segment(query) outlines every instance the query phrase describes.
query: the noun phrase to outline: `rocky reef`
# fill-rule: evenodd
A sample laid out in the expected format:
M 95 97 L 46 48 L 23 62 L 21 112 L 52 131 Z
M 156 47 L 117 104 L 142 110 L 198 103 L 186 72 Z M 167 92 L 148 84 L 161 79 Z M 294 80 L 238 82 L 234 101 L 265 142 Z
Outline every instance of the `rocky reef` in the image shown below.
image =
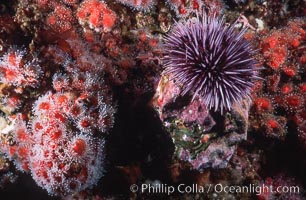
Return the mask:
M 114 0 L 12 0 L 0 2 L 0 199 L 7 199 L 221 199 L 305 199 L 306 135 L 306 17 L 306 3 L 302 0 L 281 1 L 277 0 L 164 0 Z

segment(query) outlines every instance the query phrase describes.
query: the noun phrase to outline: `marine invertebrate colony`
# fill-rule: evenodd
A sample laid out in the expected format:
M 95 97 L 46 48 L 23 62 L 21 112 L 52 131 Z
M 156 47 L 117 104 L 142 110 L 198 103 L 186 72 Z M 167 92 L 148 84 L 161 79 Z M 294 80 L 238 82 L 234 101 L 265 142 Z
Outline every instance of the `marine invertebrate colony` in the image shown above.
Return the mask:
M 133 0 L 116 0 L 121 3 L 137 10 L 144 11 L 146 11 L 151 10 L 149 9 L 157 3 L 153 0 L 135 0 L 137 1 Z
M 0 82 L 5 83 L 8 90 L 12 87 L 23 87 L 20 91 L 15 89 L 18 93 L 1 98 L 10 107 L 14 104 L 26 104 L 22 96 L 27 96 L 25 92 L 29 86 L 41 95 L 33 102 L 27 102 L 33 107 L 32 111 L 25 111 L 24 107 L 18 106 L 7 111 L 12 128 L 7 134 L 11 135 L 12 140 L 10 144 L 0 141 L 0 151 L 15 163 L 16 167 L 21 171 L 29 172 L 38 185 L 47 190 L 49 194 L 63 196 L 89 188 L 93 187 L 103 175 L 104 169 L 104 138 L 100 133 L 106 133 L 112 126 L 114 121 L 113 114 L 115 110 L 111 104 L 112 100 L 104 83 L 103 79 L 97 71 L 103 72 L 99 67 L 84 71 L 84 63 L 74 63 L 71 58 L 66 56 L 62 72 L 55 71 L 52 79 L 47 86 L 50 90 L 45 93 L 37 84 L 44 68 L 35 63 L 42 62 L 35 58 L 31 61 L 26 61 L 33 56 L 26 51 L 9 49 L 7 53 L 0 57 L 0 73 L 3 77 Z
M 50 194 L 63 195 L 83 190 L 96 184 L 101 177 L 103 172 L 103 167 L 104 149 L 103 151 L 104 140 L 99 138 L 94 138 L 89 134 L 72 131 L 72 127 L 68 124 L 68 118 L 63 111 L 69 109 L 69 97 L 72 97 L 71 93 L 65 93 L 53 94 L 50 92 L 37 100 L 34 107 L 34 111 L 35 115 L 32 122 L 32 133 L 31 137 L 32 141 L 36 141 L 36 143 L 32 144 L 27 148 L 31 155 L 29 158 L 29 164 L 33 178 L 39 186 L 46 189 Z
M 116 19 L 116 14 L 111 10 L 110 10 L 104 2 L 96 0 L 85 0 L 87 1 L 83 1 L 77 11 L 77 17 L 80 24 L 88 24 L 90 28 L 91 28 L 98 32 L 104 31 L 108 31 L 114 26 Z
M 252 112 L 251 121 L 251 128 L 258 134 L 264 135 L 266 137 L 284 140 L 287 136 L 290 137 L 295 134 L 299 138 L 301 145 L 305 147 L 305 143 L 306 139 L 303 127 L 305 123 L 305 117 L 300 114 L 305 112 L 305 94 L 303 88 L 305 84 L 305 64 L 302 59 L 305 54 L 303 47 L 306 41 L 305 20 L 299 18 L 288 21 L 286 26 L 276 30 L 271 30 L 263 33 L 258 44 L 261 49 L 263 64 L 266 68 L 262 71 L 263 77 L 266 77 L 267 81 L 263 82 L 262 89 L 254 93 L 253 104 L 251 108 Z M 275 121 L 281 126 L 273 125 L 272 121 Z
M 40 67 L 37 63 L 36 59 L 30 60 L 32 61 L 27 61 L 25 57 L 26 53 L 25 51 L 21 50 L 16 50 L 12 48 L 5 55 L 0 58 L 0 82 L 5 83 L 11 83 L 16 86 L 23 86 L 21 87 L 29 86 L 33 87 L 37 86 L 38 82 L 38 80 L 40 77 L 42 72 Z
M 189 94 L 194 97 L 199 96 L 202 98 L 209 109 L 213 109 L 222 113 L 226 110 L 230 110 L 233 103 L 241 101 L 244 98 L 249 96 L 254 80 L 258 79 L 256 63 L 253 57 L 255 50 L 253 50 L 250 43 L 243 38 L 243 35 L 246 30 L 246 27 L 239 32 L 235 31 L 234 25 L 227 27 L 224 26 L 224 20 L 215 16 L 209 17 L 204 14 L 203 16 L 198 16 L 194 19 L 183 22 L 178 22 L 171 32 L 165 38 L 165 55 L 164 59 L 166 68 L 165 72 L 171 76 L 178 84 L 182 86 L 182 95 Z

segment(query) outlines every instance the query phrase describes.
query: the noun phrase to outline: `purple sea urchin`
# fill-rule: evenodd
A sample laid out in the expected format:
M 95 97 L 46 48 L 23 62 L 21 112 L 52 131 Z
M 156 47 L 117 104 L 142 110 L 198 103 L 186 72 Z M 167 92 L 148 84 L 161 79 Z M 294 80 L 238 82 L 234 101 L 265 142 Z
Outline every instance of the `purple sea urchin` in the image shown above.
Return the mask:
M 216 111 L 221 111 L 230 110 L 234 102 L 240 102 L 244 97 L 249 97 L 251 89 L 254 83 L 254 80 L 258 79 L 257 72 L 258 68 L 255 66 L 256 62 L 253 58 L 255 52 L 248 41 L 242 37 L 247 28 L 243 28 L 239 33 L 235 31 L 234 25 L 228 27 L 224 25 L 224 20 L 214 16 L 210 18 L 204 14 L 203 16 L 198 16 L 194 19 L 183 22 L 178 22 L 170 33 L 164 39 L 165 43 L 164 48 L 165 73 L 169 74 L 182 88 L 181 95 L 189 94 L 194 97 L 199 96 L 204 100 L 207 107 Z

